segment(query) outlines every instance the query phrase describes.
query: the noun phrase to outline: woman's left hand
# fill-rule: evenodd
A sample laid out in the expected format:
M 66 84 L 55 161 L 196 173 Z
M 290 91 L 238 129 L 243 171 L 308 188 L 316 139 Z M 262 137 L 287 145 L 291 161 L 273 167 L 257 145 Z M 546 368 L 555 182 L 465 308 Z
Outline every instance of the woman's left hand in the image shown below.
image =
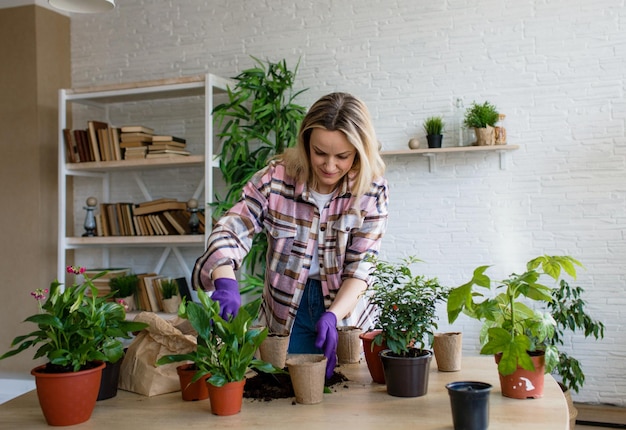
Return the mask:
M 327 311 L 321 316 L 316 325 L 317 335 L 315 345 L 318 348 L 322 348 L 324 356 L 327 358 L 326 373 L 326 379 L 330 379 L 333 375 L 337 360 L 336 352 L 338 343 L 337 318 L 333 312 Z

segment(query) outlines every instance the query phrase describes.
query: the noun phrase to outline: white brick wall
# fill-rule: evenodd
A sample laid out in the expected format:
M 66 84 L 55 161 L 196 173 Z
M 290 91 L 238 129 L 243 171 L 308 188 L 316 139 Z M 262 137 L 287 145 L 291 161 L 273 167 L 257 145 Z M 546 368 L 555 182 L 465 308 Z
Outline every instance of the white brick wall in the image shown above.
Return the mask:
M 382 254 L 392 260 L 412 253 L 427 261 L 420 269 L 452 286 L 467 280 L 475 266 L 494 263 L 493 274 L 508 274 L 532 257 L 543 253 L 569 253 L 586 265 L 578 280 L 588 291 L 589 310 L 608 325 L 605 341 L 594 343 L 574 336 L 568 346 L 583 363 L 588 382 L 574 400 L 626 405 L 626 337 L 624 333 L 626 294 L 626 150 L 625 137 L 626 10 L 624 0 L 553 0 L 549 1 L 453 0 L 442 2 L 399 0 L 252 1 L 248 0 L 164 2 L 160 0 L 119 1 L 116 11 L 96 16 L 72 15 L 72 69 L 74 86 L 122 82 L 210 72 L 230 77 L 253 64 L 249 55 L 276 60 L 285 58 L 292 67 L 301 59 L 297 88 L 310 88 L 299 101 L 307 106 L 321 95 L 337 89 L 354 93 L 368 102 L 384 149 L 404 149 L 409 138 L 416 135 L 423 139 L 420 122 L 429 115 L 442 114 L 450 124 L 443 145 L 453 145 L 457 130 L 454 124 L 454 99 L 461 96 L 465 102 L 490 100 L 507 114 L 509 141 L 522 147 L 509 155 L 508 170 L 500 170 L 497 154 L 446 155 L 437 160 L 437 171 L 429 174 L 427 160 L 416 156 L 387 158 L 391 188 L 391 219 Z M 477 326 L 465 319 L 454 327 L 465 331 L 465 351 L 476 353 Z M 180 192 L 162 185 L 163 194 Z M 141 255 L 125 256 L 140 264 Z M 441 329 L 447 328 L 442 311 Z

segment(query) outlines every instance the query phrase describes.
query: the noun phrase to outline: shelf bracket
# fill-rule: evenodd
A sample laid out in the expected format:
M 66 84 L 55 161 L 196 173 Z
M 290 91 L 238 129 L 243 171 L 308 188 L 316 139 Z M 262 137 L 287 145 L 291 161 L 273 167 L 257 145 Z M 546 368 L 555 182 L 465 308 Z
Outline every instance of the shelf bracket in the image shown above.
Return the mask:
M 436 154 L 432 153 L 424 153 L 423 156 L 427 157 L 429 161 L 429 172 L 431 173 L 436 172 L 437 168 L 436 163 Z
M 508 166 L 508 160 L 507 151 L 501 150 L 500 150 L 496 152 L 500 153 L 499 154 L 500 160 L 500 169 L 503 170 L 507 170 Z

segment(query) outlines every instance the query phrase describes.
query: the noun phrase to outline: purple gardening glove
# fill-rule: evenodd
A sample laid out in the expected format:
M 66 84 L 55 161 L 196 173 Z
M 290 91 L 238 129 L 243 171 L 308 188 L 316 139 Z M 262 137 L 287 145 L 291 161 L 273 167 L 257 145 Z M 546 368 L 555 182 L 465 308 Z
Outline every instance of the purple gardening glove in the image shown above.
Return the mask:
M 332 377 L 337 360 L 336 352 L 338 341 L 337 320 L 335 314 L 331 312 L 325 312 L 318 321 L 316 325 L 317 335 L 315 345 L 318 348 L 322 348 L 324 356 L 327 358 L 326 375 L 326 379 L 330 379 Z
M 213 281 L 215 288 L 215 290 L 211 296 L 212 300 L 219 302 L 220 306 L 220 316 L 227 321 L 231 315 L 235 317 L 241 305 L 241 298 L 237 281 L 235 279 L 227 278 L 218 278 Z

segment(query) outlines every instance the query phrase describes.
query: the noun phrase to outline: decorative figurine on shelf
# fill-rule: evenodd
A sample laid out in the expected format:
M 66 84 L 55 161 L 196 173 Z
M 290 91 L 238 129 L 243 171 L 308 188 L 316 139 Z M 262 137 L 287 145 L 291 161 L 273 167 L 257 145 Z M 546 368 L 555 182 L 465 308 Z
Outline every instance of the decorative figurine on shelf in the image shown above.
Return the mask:
M 82 207 L 87 211 L 84 224 L 85 233 L 81 236 L 86 237 L 96 236 L 96 223 L 94 213 L 98 202 L 96 198 L 92 196 L 87 198 L 86 203 L 86 207 Z
M 198 213 L 201 209 L 198 208 L 198 201 L 193 198 L 187 201 L 187 209 L 190 214 L 190 218 L 188 223 L 192 234 L 200 234 L 199 228 L 200 226 L 200 221 L 198 217 Z

